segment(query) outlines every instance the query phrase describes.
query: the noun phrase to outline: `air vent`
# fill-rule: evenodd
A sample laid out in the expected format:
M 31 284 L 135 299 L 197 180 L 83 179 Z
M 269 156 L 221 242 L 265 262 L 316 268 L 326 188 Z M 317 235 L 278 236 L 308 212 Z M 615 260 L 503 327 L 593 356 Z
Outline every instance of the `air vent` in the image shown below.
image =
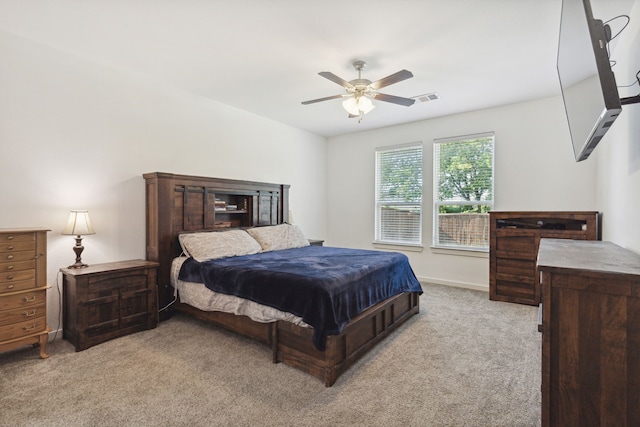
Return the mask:
M 438 94 L 434 92 L 435 93 L 430 93 L 417 96 L 413 97 L 415 99 L 421 102 L 425 102 L 432 101 L 440 99 L 439 95 Z

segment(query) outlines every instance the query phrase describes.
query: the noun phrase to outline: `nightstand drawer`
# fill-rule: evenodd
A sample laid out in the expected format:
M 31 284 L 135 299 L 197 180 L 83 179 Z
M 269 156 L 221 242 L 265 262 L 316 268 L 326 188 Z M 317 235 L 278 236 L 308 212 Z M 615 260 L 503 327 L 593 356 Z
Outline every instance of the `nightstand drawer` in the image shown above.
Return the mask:
M 0 341 L 10 340 L 15 339 L 44 331 L 46 328 L 46 319 L 44 315 L 40 317 L 31 319 L 18 323 L 3 326 L 0 330 Z
M 98 338 L 97 342 L 101 342 L 100 337 L 111 332 L 116 332 L 119 328 L 119 323 L 117 319 L 113 319 L 111 320 L 107 320 L 103 322 L 99 323 L 92 324 L 87 327 L 85 331 L 82 331 L 83 335 L 88 339 L 94 339 Z
M 46 316 L 46 305 L 42 303 L 42 304 L 36 306 L 23 308 L 18 308 L 4 311 L 0 311 L 0 326 L 11 324 L 14 324 Z
M 136 290 L 145 289 L 148 287 L 146 274 L 141 274 L 138 272 L 130 273 L 122 273 L 105 278 L 101 276 L 93 277 L 89 279 L 87 289 L 88 293 L 104 292 L 115 288 L 121 292 L 128 292 Z
M 123 323 L 137 322 L 134 317 L 140 319 L 140 315 L 143 315 L 140 321 L 145 322 L 148 316 L 151 311 L 148 306 L 148 298 L 149 290 L 145 289 L 139 291 L 122 294 L 120 305 L 120 314 L 123 320 Z
M 84 311 L 86 318 L 86 328 L 80 332 L 89 331 L 93 331 L 96 333 L 105 329 L 113 328 L 117 328 L 118 324 L 118 309 L 119 297 L 117 293 L 115 295 L 98 298 L 94 298 L 84 303 Z

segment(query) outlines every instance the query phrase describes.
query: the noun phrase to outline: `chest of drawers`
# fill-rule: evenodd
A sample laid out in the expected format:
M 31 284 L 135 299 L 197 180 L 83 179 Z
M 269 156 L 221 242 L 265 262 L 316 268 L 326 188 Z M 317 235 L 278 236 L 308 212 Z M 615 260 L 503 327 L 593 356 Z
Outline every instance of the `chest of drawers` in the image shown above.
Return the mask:
M 490 300 L 512 302 L 533 305 L 539 305 L 541 298 L 541 291 L 536 270 L 536 262 L 540 240 L 546 238 L 581 240 L 596 240 L 598 236 L 599 220 L 599 212 L 539 212 L 535 211 L 525 212 L 503 212 L 491 211 L 490 216 Z
M 48 287 L 46 283 L 46 233 L 50 230 L 40 229 L 0 229 L 0 351 L 5 351 L 25 345 L 40 345 L 40 358 L 47 358 L 46 345 L 50 329 L 46 322 L 46 292 Z

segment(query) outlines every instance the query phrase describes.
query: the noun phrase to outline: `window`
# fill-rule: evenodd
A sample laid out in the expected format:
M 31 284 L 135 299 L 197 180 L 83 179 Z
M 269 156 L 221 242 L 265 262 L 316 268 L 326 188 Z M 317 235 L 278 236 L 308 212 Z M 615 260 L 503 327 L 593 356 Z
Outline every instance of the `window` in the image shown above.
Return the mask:
M 376 149 L 376 214 L 375 241 L 379 243 L 410 245 L 420 245 L 422 238 L 421 216 L 422 204 L 422 143 L 415 143 L 401 146 L 387 147 Z
M 453 138 L 434 140 L 434 223 L 433 242 L 434 246 L 458 249 L 487 250 L 489 246 L 489 212 L 493 206 L 494 133 L 489 133 Z

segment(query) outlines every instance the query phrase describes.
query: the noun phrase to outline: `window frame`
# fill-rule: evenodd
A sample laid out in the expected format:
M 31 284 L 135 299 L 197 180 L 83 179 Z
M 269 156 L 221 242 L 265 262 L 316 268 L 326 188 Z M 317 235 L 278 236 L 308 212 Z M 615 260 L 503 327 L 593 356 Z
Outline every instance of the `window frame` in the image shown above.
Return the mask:
M 422 248 L 423 244 L 422 240 L 423 236 L 424 194 L 424 145 L 422 141 L 389 146 L 377 147 L 375 150 L 375 174 L 374 185 L 375 197 L 374 202 L 375 208 L 374 244 L 399 247 L 416 248 Z M 419 194 L 420 200 L 411 202 L 382 200 L 380 196 L 381 182 L 381 161 L 380 156 L 385 153 L 407 150 L 414 150 L 419 149 L 420 172 L 419 183 L 420 189 Z M 382 208 L 386 206 L 391 206 L 405 208 L 417 207 L 418 211 L 417 228 L 417 238 L 409 240 L 403 239 L 385 239 L 382 234 Z
M 451 206 L 479 205 L 488 207 L 486 218 L 487 228 L 489 225 L 488 212 L 492 210 L 495 202 L 495 132 L 484 132 L 481 133 L 434 139 L 432 157 L 433 155 L 433 201 L 432 248 L 446 250 L 478 252 L 489 252 L 489 242 L 487 238 L 487 246 L 458 245 L 452 244 L 444 244 L 440 242 L 440 225 L 439 208 L 444 205 Z M 491 138 L 491 200 L 470 201 L 454 199 L 439 201 L 439 186 L 440 156 L 436 151 L 441 144 L 470 141 L 484 138 Z

